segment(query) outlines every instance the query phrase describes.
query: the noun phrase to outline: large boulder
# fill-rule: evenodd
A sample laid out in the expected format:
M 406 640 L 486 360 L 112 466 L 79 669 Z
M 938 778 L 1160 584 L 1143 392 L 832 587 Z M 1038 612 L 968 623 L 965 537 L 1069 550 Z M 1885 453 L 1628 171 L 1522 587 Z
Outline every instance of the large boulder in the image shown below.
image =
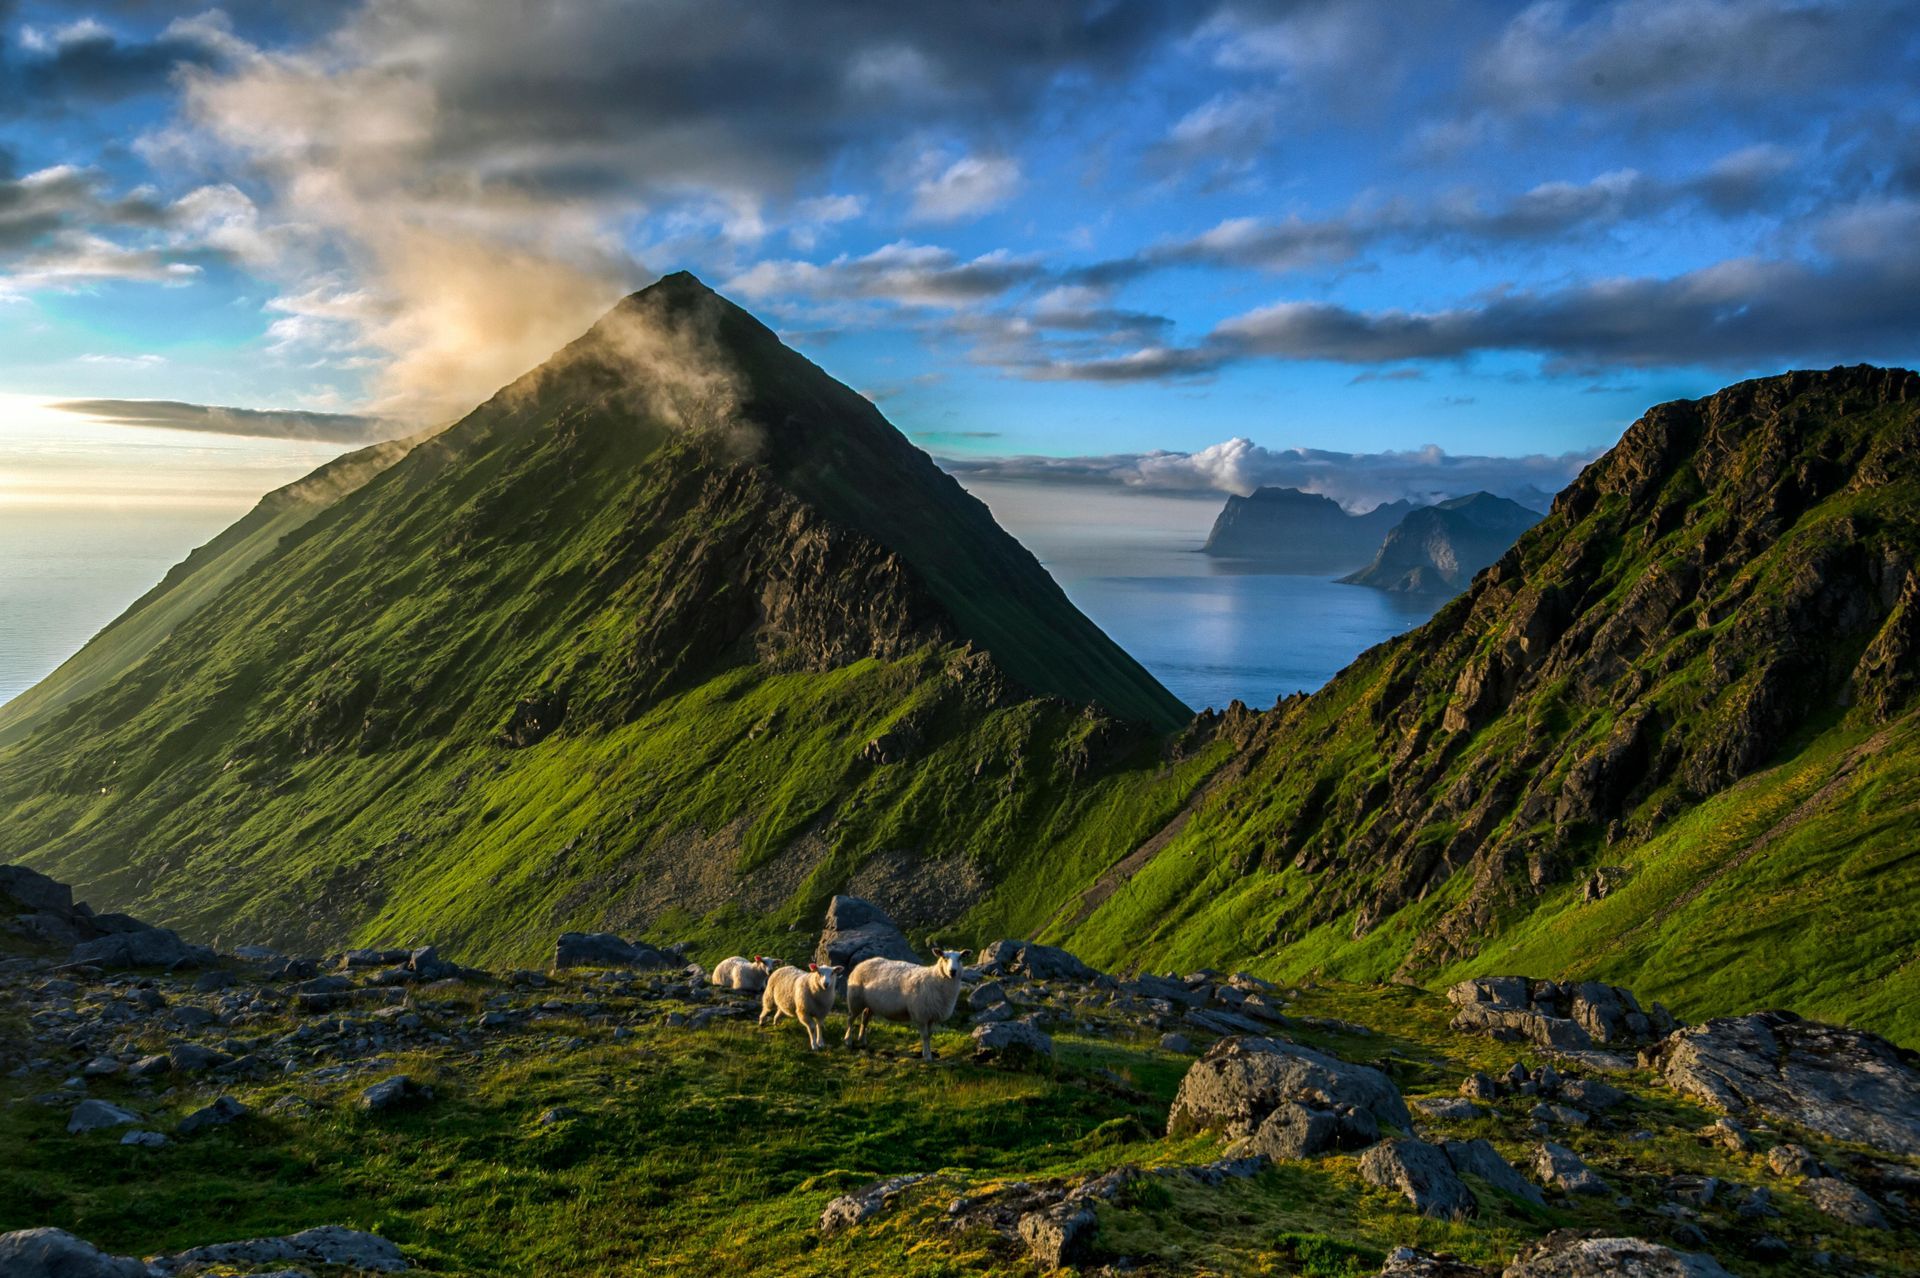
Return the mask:
M 1007 975 L 1025 976 L 1037 980 L 1059 980 L 1092 981 L 1102 975 L 1067 950 L 1030 941 L 1003 939 L 994 942 L 981 952 L 979 964 L 982 968 L 994 968 Z
M 1678 1251 L 1636 1238 L 1594 1236 L 1571 1230 L 1557 1230 L 1522 1251 L 1503 1271 L 1503 1278 L 1732 1278 L 1711 1256 Z
M 1574 1194 L 1600 1195 L 1609 1192 L 1606 1182 L 1574 1151 L 1552 1142 L 1544 1142 L 1535 1150 L 1534 1173 L 1545 1183 Z
M 162 928 L 142 928 L 138 930 L 116 932 L 75 946 L 71 954 L 71 961 L 111 969 L 155 967 L 163 968 L 206 967 L 216 965 L 219 959 L 212 949 L 184 942 L 173 930 Z
M 246 1273 L 263 1264 L 317 1265 L 338 1267 L 354 1272 L 402 1272 L 410 1266 L 396 1245 L 373 1234 L 337 1226 L 319 1226 L 290 1235 L 203 1246 L 149 1261 L 150 1272 L 158 1278 L 169 1278 L 179 1272 L 195 1273 L 212 1266 L 247 1266 Z
M 1462 1219 L 1477 1213 L 1477 1201 L 1442 1148 L 1417 1139 L 1408 1138 L 1378 1143 L 1361 1155 L 1359 1173 L 1371 1184 L 1400 1191 L 1422 1215 L 1440 1219 Z
M 9 1278 L 148 1278 L 149 1271 L 146 1265 L 135 1259 L 108 1255 L 90 1244 L 62 1230 L 51 1228 L 35 1228 L 0 1235 L 0 1273 Z
M 918 962 L 921 956 L 916 953 L 903 933 L 881 909 L 865 899 L 851 896 L 834 896 L 829 905 L 814 958 L 817 963 L 845 966 L 849 971 L 867 958 L 879 957 Z
M 682 966 L 676 960 L 658 949 L 641 942 L 629 942 L 611 933 L 565 932 L 558 938 L 553 967 L 559 969 L 579 967 L 654 970 Z
M 71 888 L 23 865 L 0 865 L 0 899 L 10 900 L 18 912 L 68 915 L 74 912 Z
M 140 1121 L 139 1116 L 121 1107 L 97 1098 L 90 1098 L 80 1102 L 71 1113 L 67 1127 L 69 1134 L 78 1134 L 135 1124 Z
M 1804 1183 L 1803 1190 L 1818 1210 L 1827 1216 L 1859 1228 L 1888 1229 L 1890 1224 L 1878 1204 L 1860 1189 L 1844 1180 L 1834 1177 L 1812 1177 Z
M 1288 1101 L 1339 1115 L 1363 1115 L 1374 1123 L 1409 1129 L 1412 1121 L 1399 1089 L 1379 1069 L 1353 1064 L 1297 1044 L 1259 1037 L 1223 1038 L 1191 1066 L 1183 1079 L 1170 1112 L 1168 1133 L 1175 1137 L 1201 1130 L 1222 1130 L 1233 1137 L 1252 1137 L 1267 1117 Z
M 1659 1061 L 1666 1082 L 1676 1090 L 1733 1114 L 1758 1114 L 1771 1120 L 1791 1123 L 1835 1139 L 1861 1143 L 1898 1155 L 1920 1155 L 1920 1075 L 1913 1056 L 1874 1034 L 1805 1020 L 1786 1011 L 1771 1011 L 1718 1019 L 1674 1033 L 1662 1046 Z

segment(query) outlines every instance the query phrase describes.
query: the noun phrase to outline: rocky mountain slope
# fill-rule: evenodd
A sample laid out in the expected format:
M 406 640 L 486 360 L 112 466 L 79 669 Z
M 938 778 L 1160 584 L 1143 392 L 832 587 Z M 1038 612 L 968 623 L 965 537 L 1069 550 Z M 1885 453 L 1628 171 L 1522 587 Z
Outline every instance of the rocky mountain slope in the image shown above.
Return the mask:
M 1920 376 L 1901 370 L 1849 368 L 1769 378 L 1653 409 L 1555 501 L 1552 512 L 1426 626 L 1368 652 L 1319 693 L 1223 726 L 1240 743 L 1236 758 L 1167 830 L 1054 919 L 1053 930 L 1104 962 L 1254 962 L 1271 974 L 1428 975 L 1513 967 L 1615 979 L 1700 1013 L 1770 1000 L 1920 1041 L 1920 971 L 1912 962 L 1920 772 L 1914 708 L 1920 566 Z
M 67 706 L 0 755 L 0 845 L 194 936 L 307 939 L 434 922 L 436 938 L 483 951 L 527 930 L 738 907 L 772 930 L 862 870 L 881 879 L 930 856 L 935 900 L 952 911 L 977 903 L 1013 848 L 1045 827 L 1071 847 L 1067 824 L 1153 819 L 1155 783 L 1099 801 L 1090 772 L 1131 754 L 1159 772 L 1155 732 L 1185 720 L 1187 711 L 1068 602 L 1037 562 L 873 408 L 690 276 L 673 276 L 628 300 L 565 352 L 275 540 L 270 551 L 231 573 L 115 681 Z
M 1341 579 L 1344 583 L 1368 586 L 1397 593 L 1452 595 L 1462 590 L 1476 573 L 1497 561 L 1527 529 L 1539 521 L 1542 515 L 1510 500 L 1482 491 L 1411 511 L 1386 536 L 1368 567 Z
M 1262 571 L 1302 574 L 1338 574 L 1355 570 L 1369 561 L 1385 536 L 1413 507 L 1405 500 L 1382 504 L 1363 514 L 1351 514 L 1330 498 L 1289 488 L 1261 487 L 1246 497 L 1229 495 L 1202 549 L 1210 555 L 1256 562 Z

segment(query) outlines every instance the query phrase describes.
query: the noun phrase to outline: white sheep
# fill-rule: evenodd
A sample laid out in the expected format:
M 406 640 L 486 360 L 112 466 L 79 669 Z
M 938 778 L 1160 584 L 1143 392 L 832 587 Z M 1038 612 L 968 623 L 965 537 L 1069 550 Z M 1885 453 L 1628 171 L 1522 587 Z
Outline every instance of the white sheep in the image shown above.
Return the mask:
M 802 1024 L 808 1034 L 810 1051 L 824 1047 L 824 1019 L 831 1011 L 835 999 L 837 979 L 845 972 L 843 967 L 809 964 L 809 970 L 804 972 L 791 965 L 780 967 L 768 975 L 758 1024 L 776 1024 L 782 1015 L 792 1016 Z
M 912 962 L 875 957 L 859 963 L 848 978 L 846 991 L 848 1023 L 845 1044 L 865 1046 L 870 1018 L 876 1015 L 888 1020 L 912 1024 L 920 1031 L 923 1060 L 933 1059 L 931 1040 L 933 1027 L 951 1017 L 957 1001 L 964 969 L 964 959 L 971 951 L 935 950 L 933 963 L 923 966 Z
M 760 992 L 764 990 L 770 974 L 780 966 L 778 959 L 757 955 L 751 959 L 741 956 L 732 956 L 724 959 L 716 966 L 710 979 L 712 984 L 719 988 L 745 992 Z

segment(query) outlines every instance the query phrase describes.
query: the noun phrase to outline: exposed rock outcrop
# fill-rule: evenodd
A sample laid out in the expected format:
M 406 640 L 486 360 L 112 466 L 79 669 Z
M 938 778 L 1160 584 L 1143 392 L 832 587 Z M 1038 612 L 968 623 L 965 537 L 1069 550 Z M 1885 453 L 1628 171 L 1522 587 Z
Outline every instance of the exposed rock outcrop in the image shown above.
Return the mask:
M 1753 1113 L 1773 1121 L 1793 1124 L 1831 1138 L 1862 1143 L 1896 1154 L 1920 1156 L 1920 1071 L 1913 1056 L 1873 1034 L 1806 1020 L 1788 1012 L 1772 1011 L 1716 1019 L 1676 1033 L 1663 1044 L 1658 1060 L 1665 1080 L 1676 1090 L 1736 1115 Z
M 1650 1011 L 1643 1011 L 1631 991 L 1597 982 L 1556 982 L 1517 976 L 1472 978 L 1450 986 L 1446 996 L 1458 1009 L 1451 1028 L 1568 1051 L 1638 1045 L 1659 1039 L 1672 1029 L 1673 1019 L 1657 1002 Z
M 1168 1132 L 1175 1137 L 1199 1130 L 1219 1130 L 1238 1138 L 1253 1137 L 1270 1115 L 1289 1102 L 1330 1115 L 1334 1132 L 1345 1131 L 1363 1139 L 1366 1132 L 1377 1138 L 1380 1124 L 1408 1130 L 1412 1121 L 1398 1087 L 1379 1070 L 1345 1061 L 1300 1045 L 1261 1037 L 1224 1038 L 1191 1066 L 1183 1079 L 1169 1114 Z
M 817 963 L 840 965 L 851 969 L 867 958 L 880 957 L 916 962 L 921 958 L 889 916 L 876 905 L 862 898 L 842 895 L 834 897 L 829 904 L 814 957 Z
M 1559 1230 L 1523 1250 L 1503 1272 L 1503 1278 L 1733 1278 L 1709 1255 L 1677 1251 L 1642 1239 L 1598 1236 L 1571 1230 Z

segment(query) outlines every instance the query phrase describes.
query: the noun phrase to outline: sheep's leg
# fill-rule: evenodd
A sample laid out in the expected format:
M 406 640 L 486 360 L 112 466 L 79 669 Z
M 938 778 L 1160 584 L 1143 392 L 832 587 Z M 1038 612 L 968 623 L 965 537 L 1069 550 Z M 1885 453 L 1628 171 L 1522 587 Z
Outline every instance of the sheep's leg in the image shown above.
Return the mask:
M 934 1058 L 931 1044 L 931 1036 L 932 1026 L 930 1021 L 919 1026 L 922 1044 L 922 1050 L 923 1060 L 930 1061 Z
M 819 1050 L 824 1044 L 824 1025 L 822 1019 L 803 1017 L 803 1022 L 808 1034 L 810 1050 Z

